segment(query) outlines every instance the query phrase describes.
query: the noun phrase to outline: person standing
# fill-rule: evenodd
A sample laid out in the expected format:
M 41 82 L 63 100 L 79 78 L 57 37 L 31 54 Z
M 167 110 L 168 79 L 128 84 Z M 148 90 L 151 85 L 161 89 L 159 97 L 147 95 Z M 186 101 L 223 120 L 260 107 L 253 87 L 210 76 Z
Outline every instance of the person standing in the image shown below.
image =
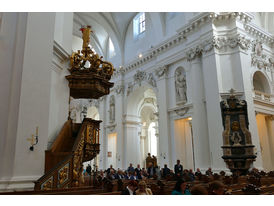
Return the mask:
M 174 167 L 175 176 L 178 177 L 182 177 L 183 173 L 183 167 L 180 163 L 180 160 L 177 160 L 177 163 Z
M 91 174 L 91 167 L 89 163 L 88 166 L 86 167 L 86 171 L 90 176 Z

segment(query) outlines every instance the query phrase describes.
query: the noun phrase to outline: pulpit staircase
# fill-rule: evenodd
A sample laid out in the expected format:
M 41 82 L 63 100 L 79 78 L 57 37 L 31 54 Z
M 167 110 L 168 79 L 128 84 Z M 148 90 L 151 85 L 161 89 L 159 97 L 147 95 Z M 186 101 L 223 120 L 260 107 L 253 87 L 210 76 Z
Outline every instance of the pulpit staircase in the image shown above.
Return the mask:
M 79 182 L 83 171 L 82 162 L 93 160 L 100 151 L 99 138 L 99 125 L 101 121 L 97 121 L 89 118 L 85 118 L 81 124 L 72 123 L 72 120 L 68 120 L 64 125 L 61 131 L 56 139 L 53 144 L 50 150 L 45 151 L 45 174 L 39 179 L 35 182 L 35 191 L 44 190 L 49 190 L 66 188 L 77 187 L 79 186 Z

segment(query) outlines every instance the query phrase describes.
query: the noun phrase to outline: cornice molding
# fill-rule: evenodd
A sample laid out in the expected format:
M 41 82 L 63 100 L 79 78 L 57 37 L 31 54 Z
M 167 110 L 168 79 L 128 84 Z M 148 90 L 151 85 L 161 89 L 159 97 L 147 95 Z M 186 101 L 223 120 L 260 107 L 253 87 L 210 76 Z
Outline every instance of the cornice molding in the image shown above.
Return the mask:
M 253 18 L 253 16 L 245 12 L 221 12 L 217 13 L 210 13 L 210 19 L 212 19 L 213 23 L 217 21 L 227 21 L 233 19 L 235 19 L 244 23 L 250 23 Z
M 256 39 L 260 40 L 261 41 L 267 45 L 272 48 L 274 48 L 274 36 L 269 33 L 268 33 L 264 31 L 254 24 L 252 23 L 244 25 L 244 27 L 245 31 L 250 34 L 250 35 Z
M 249 49 L 251 46 L 251 40 L 241 35 L 237 34 L 238 35 L 228 36 L 224 36 L 220 37 L 218 36 L 214 36 L 206 40 L 204 40 L 200 43 L 186 50 L 185 54 L 188 61 L 191 61 L 205 53 L 209 52 L 214 49 L 221 51 L 229 49 L 233 49 L 239 46 L 239 48 L 245 51 Z

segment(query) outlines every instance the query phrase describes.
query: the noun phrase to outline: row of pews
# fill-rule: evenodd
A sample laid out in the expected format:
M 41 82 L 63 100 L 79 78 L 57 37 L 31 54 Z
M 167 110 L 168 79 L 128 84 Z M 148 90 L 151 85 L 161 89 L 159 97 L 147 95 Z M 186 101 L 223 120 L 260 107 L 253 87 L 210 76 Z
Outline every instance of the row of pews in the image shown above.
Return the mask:
M 198 184 L 202 185 L 207 189 L 211 181 L 217 180 L 223 182 L 226 187 L 226 194 L 235 195 L 267 195 L 274 194 L 274 176 L 238 176 L 240 177 L 214 175 L 210 177 L 203 175 L 196 180 L 192 182 L 188 182 L 190 189 L 194 185 Z M 43 191 L 23 191 L 0 193 L 0 194 L 5 195 L 70 195 L 120 195 L 122 190 L 127 186 L 129 180 L 115 180 L 102 182 L 102 184 L 94 186 L 89 186 L 89 184 L 94 181 L 88 177 L 86 177 L 85 182 L 87 182 L 79 187 L 64 189 L 66 188 Z M 154 195 L 170 195 L 176 183 L 177 182 L 173 180 L 169 181 L 165 180 L 160 180 L 146 179 L 147 185 L 152 191 Z

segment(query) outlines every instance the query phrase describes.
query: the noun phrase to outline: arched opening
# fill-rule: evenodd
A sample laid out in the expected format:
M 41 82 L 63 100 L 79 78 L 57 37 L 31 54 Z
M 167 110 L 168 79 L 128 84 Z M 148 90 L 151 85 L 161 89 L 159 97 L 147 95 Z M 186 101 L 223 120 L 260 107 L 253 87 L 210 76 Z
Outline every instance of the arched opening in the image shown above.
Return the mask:
M 267 79 L 263 73 L 259 71 L 256 71 L 253 76 L 253 85 L 254 91 L 262 92 L 265 93 L 270 94 L 271 92 L 269 84 Z
M 128 95 L 127 102 L 127 114 L 125 117 L 125 128 L 126 136 L 125 143 L 126 141 L 125 150 L 126 152 L 124 164 L 126 167 L 130 162 L 134 165 L 140 164 L 141 167 L 145 167 L 145 160 L 148 153 L 151 153 L 151 148 L 155 154 L 157 158 L 159 152 L 158 133 L 158 125 L 157 112 L 158 112 L 156 96 L 155 92 L 149 85 L 142 81 L 142 86 L 135 85 L 132 92 Z

